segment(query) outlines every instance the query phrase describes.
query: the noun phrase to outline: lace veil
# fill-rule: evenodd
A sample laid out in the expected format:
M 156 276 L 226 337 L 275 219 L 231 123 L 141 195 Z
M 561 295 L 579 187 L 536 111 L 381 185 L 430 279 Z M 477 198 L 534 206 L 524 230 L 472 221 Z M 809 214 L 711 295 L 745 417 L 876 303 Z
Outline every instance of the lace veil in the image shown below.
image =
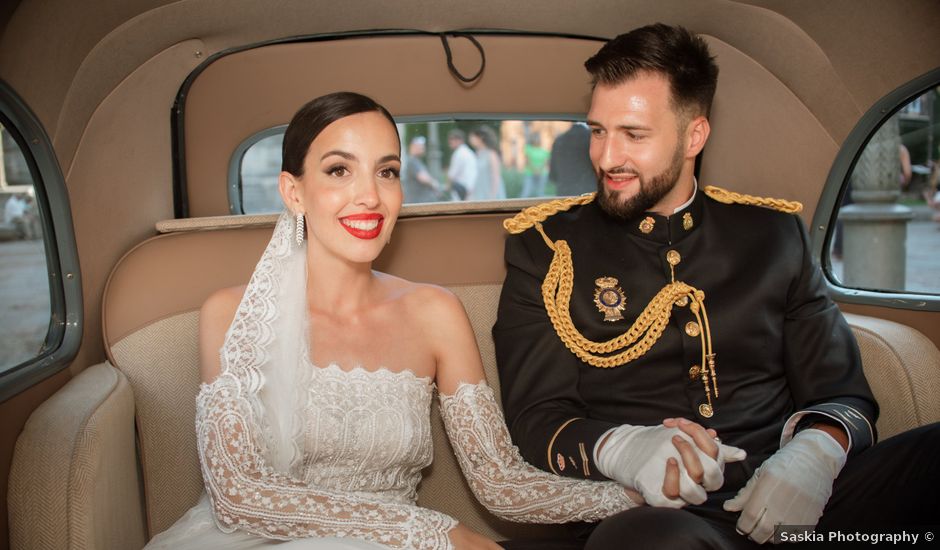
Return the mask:
M 296 244 L 294 216 L 285 210 L 278 218 L 272 237 L 255 268 L 224 341 L 221 352 L 221 371 L 236 378 L 251 408 L 265 461 L 279 473 L 294 475 L 301 458 L 302 404 L 305 370 L 301 366 L 307 350 L 308 328 L 306 310 L 306 240 Z

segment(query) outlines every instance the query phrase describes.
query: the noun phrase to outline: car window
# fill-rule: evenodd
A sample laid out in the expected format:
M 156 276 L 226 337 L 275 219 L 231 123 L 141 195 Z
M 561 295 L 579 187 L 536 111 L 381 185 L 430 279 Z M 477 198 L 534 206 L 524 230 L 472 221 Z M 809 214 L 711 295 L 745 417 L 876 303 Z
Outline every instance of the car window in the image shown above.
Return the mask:
M 45 353 L 51 317 L 51 298 L 41 210 L 37 200 L 35 183 L 24 153 L 9 129 L 0 123 L 0 138 L 2 142 L 0 169 L 0 250 L 0 372 L 18 365 Z
M 909 101 L 877 128 L 856 160 L 842 191 L 841 200 L 828 248 L 831 278 L 838 284 L 847 288 L 920 294 L 940 294 L 940 193 L 938 189 L 940 144 L 940 87 L 935 87 Z
M 484 201 L 576 195 L 595 190 L 596 181 L 588 155 L 590 132 L 584 123 L 568 120 L 478 119 L 474 120 L 438 119 L 400 122 L 398 126 L 402 141 L 402 168 L 401 177 L 405 204 L 437 202 Z M 280 211 L 282 205 L 277 189 L 277 180 L 280 168 L 284 126 L 251 135 L 233 154 L 229 182 L 231 213 L 262 213 Z

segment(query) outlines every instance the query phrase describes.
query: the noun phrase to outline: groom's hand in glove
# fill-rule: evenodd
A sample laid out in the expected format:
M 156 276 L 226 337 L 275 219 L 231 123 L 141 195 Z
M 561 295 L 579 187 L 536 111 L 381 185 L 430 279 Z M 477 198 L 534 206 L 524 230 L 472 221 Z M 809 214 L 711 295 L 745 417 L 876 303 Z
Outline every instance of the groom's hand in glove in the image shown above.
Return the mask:
M 734 498 L 724 502 L 724 510 L 741 513 L 737 525 L 737 530 L 756 542 L 764 543 L 772 537 L 775 525 L 816 525 L 832 492 L 833 482 L 846 462 L 846 451 L 830 434 L 818 429 L 808 429 L 797 433 L 791 440 L 763 463 Z
M 746 455 L 742 449 L 721 444 L 714 437 L 714 432 L 686 419 L 667 419 L 662 426 L 643 426 L 623 425 L 613 429 L 597 444 L 594 454 L 598 470 L 606 476 L 640 492 L 647 504 L 654 506 L 681 508 L 688 504 L 700 504 L 706 500 L 706 492 L 718 489 L 723 483 L 724 464 L 744 459 Z M 670 489 L 667 477 L 674 467 L 678 467 L 678 496 Z

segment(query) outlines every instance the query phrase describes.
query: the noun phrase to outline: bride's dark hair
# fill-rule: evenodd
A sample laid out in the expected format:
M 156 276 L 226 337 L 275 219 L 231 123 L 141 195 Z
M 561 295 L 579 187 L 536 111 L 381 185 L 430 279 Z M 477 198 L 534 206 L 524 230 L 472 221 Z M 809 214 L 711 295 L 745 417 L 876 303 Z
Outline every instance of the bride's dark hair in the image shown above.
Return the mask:
M 310 145 L 314 140 L 329 124 L 351 115 L 366 112 L 378 112 L 387 119 L 398 134 L 393 117 L 384 107 L 368 97 L 354 92 L 336 92 L 315 98 L 299 109 L 290 122 L 285 133 L 282 150 L 282 164 L 281 169 L 297 177 L 304 176 L 304 160 Z

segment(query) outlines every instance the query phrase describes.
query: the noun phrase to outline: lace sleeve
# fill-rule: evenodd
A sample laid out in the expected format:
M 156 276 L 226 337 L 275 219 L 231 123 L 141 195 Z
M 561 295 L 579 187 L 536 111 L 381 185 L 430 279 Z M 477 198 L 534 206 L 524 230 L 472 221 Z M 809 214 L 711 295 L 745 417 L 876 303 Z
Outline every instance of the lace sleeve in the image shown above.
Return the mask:
M 637 505 L 630 499 L 621 485 L 615 482 L 604 482 L 560 477 L 527 464 L 511 441 L 503 416 L 497 405 L 494 393 L 484 380 L 477 384 L 461 383 L 454 395 L 440 395 L 442 415 L 448 435 L 463 472 L 476 498 L 495 515 L 510 521 L 537 523 L 562 523 L 576 521 L 596 521 Z
M 223 375 L 210 385 L 203 386 L 197 399 L 196 426 L 200 459 L 204 479 L 217 523 L 223 531 L 230 532 L 239 529 L 268 538 L 287 539 L 330 536 L 358 538 L 397 548 L 436 550 L 452 548 L 447 534 L 457 523 L 447 515 L 415 506 L 371 501 L 340 492 L 317 489 L 274 471 L 264 463 L 257 441 L 250 406 L 240 394 L 240 383 L 231 375 Z

